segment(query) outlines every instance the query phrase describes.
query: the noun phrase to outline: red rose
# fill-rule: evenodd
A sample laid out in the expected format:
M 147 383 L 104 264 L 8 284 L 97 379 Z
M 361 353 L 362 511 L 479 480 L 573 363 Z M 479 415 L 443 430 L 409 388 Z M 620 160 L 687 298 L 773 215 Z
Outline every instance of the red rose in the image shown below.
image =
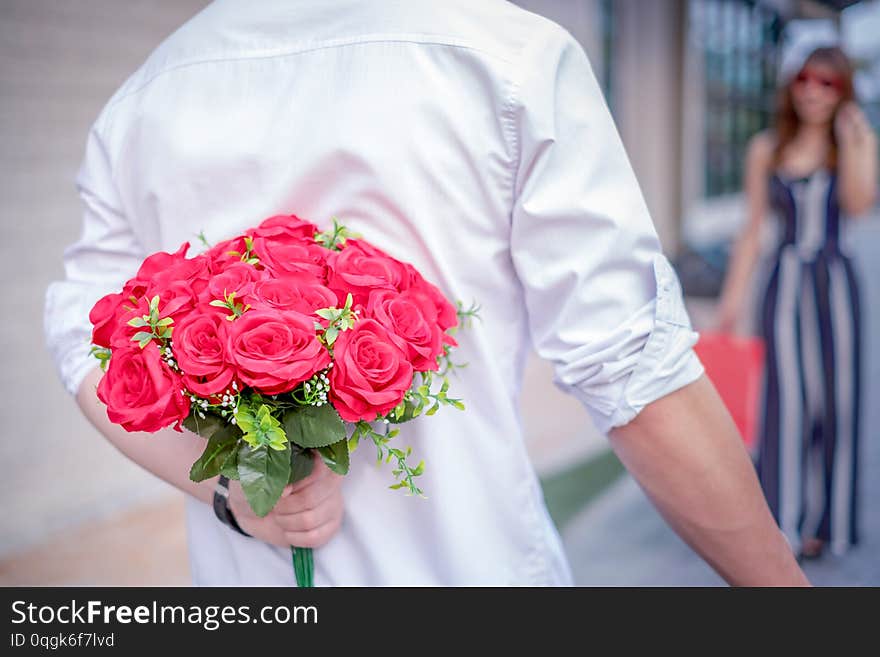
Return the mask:
M 326 261 L 329 251 L 320 245 L 311 240 L 282 236 L 275 237 L 254 237 L 254 252 L 259 259 L 261 265 L 277 277 L 309 275 L 322 284 L 326 278 Z
M 144 281 L 133 278 L 126 282 L 122 290 L 122 295 L 126 304 L 130 306 L 145 295 L 149 281 Z
M 143 297 L 148 301 L 154 296 L 159 296 L 159 311 L 160 317 L 171 317 L 177 322 L 194 308 L 198 302 L 198 298 L 190 282 L 186 281 L 176 281 L 163 287 L 150 286 Z
M 211 261 L 203 254 L 195 257 L 181 260 L 171 265 L 166 269 L 153 275 L 148 286 L 147 297 L 155 293 L 175 284 L 185 283 L 197 296 L 202 292 L 211 276 Z
M 310 277 L 297 277 L 270 278 L 259 281 L 255 283 L 250 293 L 243 300 L 256 308 L 260 307 L 284 310 L 293 310 L 308 315 L 312 315 L 316 309 L 337 306 L 337 297 L 332 291 Z
M 113 293 L 104 296 L 96 302 L 89 314 L 89 318 L 93 326 L 92 343 L 104 347 L 110 347 L 112 334 L 116 330 L 117 326 L 116 315 L 124 300 L 124 296 L 119 293 Z
M 185 255 L 190 245 L 187 241 L 175 253 L 159 252 L 152 254 L 145 259 L 141 265 L 135 277 L 131 282 L 149 282 L 157 274 L 168 269 L 186 259 Z
M 378 290 L 371 293 L 365 311 L 368 317 L 372 317 L 389 330 L 392 338 L 406 354 L 414 369 L 418 371 L 439 370 L 439 365 L 436 358 L 442 354 L 441 330 L 437 322 L 437 313 L 433 301 L 425 294 L 415 288 L 400 293 L 389 290 Z
M 427 295 L 433 302 L 437 311 L 437 321 L 442 331 L 458 325 L 457 309 L 436 286 L 424 279 L 421 275 L 411 264 L 407 264 L 408 279 L 410 288 L 415 288 Z
M 288 237 L 296 239 L 313 241 L 314 236 L 319 230 L 317 226 L 294 215 L 275 215 L 265 220 L 256 228 L 248 232 L 253 237 L 281 238 Z
M 221 315 L 211 312 L 194 312 L 183 318 L 173 331 L 173 353 L 177 363 L 183 373 L 182 378 L 186 388 L 200 396 L 209 398 L 227 390 L 235 377 L 235 368 L 226 355 L 229 322 Z
M 107 407 L 108 419 L 129 431 L 141 431 L 154 432 L 173 424 L 176 431 L 182 431 L 181 422 L 189 415 L 190 405 L 189 399 L 183 395 L 181 379 L 162 359 L 157 345 L 152 343 L 142 349 L 135 345 L 114 350 L 108 369 L 98 385 L 97 396 Z
M 341 302 L 345 300 L 348 292 L 352 294 L 354 303 L 366 305 L 370 292 L 375 289 L 386 289 L 402 291 L 409 287 L 409 274 L 405 264 L 367 242 L 357 239 L 348 239 L 342 251 L 330 251 L 328 258 L 328 285 L 337 295 Z
M 327 367 L 330 362 L 330 355 L 317 338 L 313 319 L 300 313 L 289 311 L 264 311 L 253 309 L 231 323 L 229 330 L 228 349 L 229 358 L 235 365 L 240 379 L 264 394 L 278 394 L 292 390 L 299 383 L 310 378 L 314 373 Z
M 159 310 L 161 317 L 172 317 L 176 322 L 193 309 L 197 301 L 197 293 L 206 286 L 209 274 L 209 261 L 203 256 L 187 259 L 185 255 L 190 243 L 184 243 L 176 253 L 157 252 L 145 259 L 134 278 L 127 281 L 120 294 L 104 297 L 93 307 L 90 318 L 95 326 L 93 340 L 101 340 L 101 346 L 129 346 L 131 336 L 144 328 L 127 326 L 129 319 L 150 314 L 148 303 L 153 296 L 160 296 Z M 119 301 L 116 305 L 110 316 L 112 303 Z
M 334 364 L 330 371 L 330 401 L 343 419 L 352 422 L 360 420 L 373 421 L 379 415 L 383 415 L 399 404 L 412 384 L 413 369 L 402 349 L 397 345 L 387 330 L 375 320 L 367 318 L 357 321 L 353 328 L 340 333 L 333 346 Z
M 265 274 L 252 265 L 239 261 L 230 264 L 210 278 L 206 288 L 201 297 L 203 301 L 219 300 L 223 301 L 230 294 L 235 293 L 235 300 L 239 300 L 251 291 L 255 282 L 265 278 Z
M 241 257 L 247 250 L 247 246 L 245 243 L 245 236 L 240 235 L 216 244 L 203 254 L 211 264 L 212 271 L 219 272 L 223 270 L 227 265 L 237 261 L 241 262 Z

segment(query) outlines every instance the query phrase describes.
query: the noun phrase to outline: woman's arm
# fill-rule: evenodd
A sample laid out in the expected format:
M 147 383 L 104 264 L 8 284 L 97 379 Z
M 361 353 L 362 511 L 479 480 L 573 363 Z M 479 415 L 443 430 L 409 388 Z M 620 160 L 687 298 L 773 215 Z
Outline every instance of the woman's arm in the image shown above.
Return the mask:
M 839 203 L 848 215 L 861 215 L 872 207 L 877 198 L 878 158 L 876 135 L 861 110 L 853 102 L 839 109 L 835 122 L 835 128 L 839 149 Z
M 767 133 L 761 133 L 752 138 L 747 153 L 744 174 L 744 180 L 747 217 L 745 226 L 734 247 L 731 257 L 721 296 L 716 323 L 718 330 L 729 332 L 733 331 L 742 312 L 751 279 L 760 251 L 760 236 L 762 224 L 767 213 L 768 181 L 772 158 L 773 140 Z
M 774 521 L 762 493 L 751 462 L 733 422 L 710 381 L 704 377 L 648 405 L 629 423 L 611 431 L 609 437 L 614 450 L 671 527 L 730 584 L 744 586 L 802 586 L 810 584 L 800 569 L 786 540 Z

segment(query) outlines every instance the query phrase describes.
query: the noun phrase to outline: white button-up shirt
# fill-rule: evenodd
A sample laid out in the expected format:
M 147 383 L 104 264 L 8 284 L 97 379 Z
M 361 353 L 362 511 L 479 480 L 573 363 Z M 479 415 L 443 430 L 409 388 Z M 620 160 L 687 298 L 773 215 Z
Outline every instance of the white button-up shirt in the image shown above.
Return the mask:
M 84 204 L 82 237 L 65 251 L 66 278 L 50 284 L 46 305 L 46 339 L 66 387 L 73 394 L 90 368 L 88 311 L 101 295 L 119 289 L 148 253 L 176 248 L 202 230 L 212 243 L 234 235 L 276 213 L 296 214 L 326 228 L 334 216 L 391 254 L 413 264 L 451 298 L 480 303 L 482 320 L 459 332 L 455 361 L 470 363 L 453 377 L 450 394 L 465 399 L 466 412 L 449 408 L 403 425 L 398 440 L 428 464 L 421 481 L 427 500 L 387 490 L 392 474 L 366 445 L 357 451 L 343 486 L 346 508 L 342 531 L 315 553 L 316 585 L 507 584 L 571 584 L 570 569 L 524 445 L 518 398 L 528 346 L 555 365 L 554 383 L 583 402 L 601 431 L 626 423 L 648 403 L 698 378 L 704 370 L 691 349 L 696 339 L 683 305 L 677 278 L 664 256 L 640 190 L 585 53 L 565 29 L 503 1 L 223 0 L 212 4 L 163 42 L 111 98 L 93 125 L 77 181 Z M 190 498 L 187 517 L 193 578 L 196 584 L 293 584 L 289 552 L 237 534 L 216 520 L 210 507 Z

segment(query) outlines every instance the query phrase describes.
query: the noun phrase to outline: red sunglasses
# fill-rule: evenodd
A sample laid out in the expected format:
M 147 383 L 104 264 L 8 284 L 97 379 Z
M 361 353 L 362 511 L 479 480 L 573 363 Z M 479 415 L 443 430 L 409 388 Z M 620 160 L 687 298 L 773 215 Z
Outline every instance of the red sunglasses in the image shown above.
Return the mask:
M 839 92 L 842 90 L 842 82 L 839 78 L 823 75 L 807 68 L 800 71 L 796 76 L 794 80 L 795 84 L 802 86 L 809 82 L 813 82 L 826 89 L 833 89 Z

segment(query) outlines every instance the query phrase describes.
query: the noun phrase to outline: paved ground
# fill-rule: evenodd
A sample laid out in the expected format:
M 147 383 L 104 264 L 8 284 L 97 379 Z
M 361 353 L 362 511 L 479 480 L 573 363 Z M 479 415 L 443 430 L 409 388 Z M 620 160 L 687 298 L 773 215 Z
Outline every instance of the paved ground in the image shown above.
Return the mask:
M 182 494 L 170 493 L 144 504 L 135 505 L 101 519 L 89 521 L 53 533 L 39 543 L 0 560 L 0 586 L 187 586 L 191 584 L 184 526 L 184 502 Z
M 725 583 L 672 532 L 650 504 L 634 480 L 627 475 L 612 486 L 598 501 L 572 520 L 565 528 L 563 535 L 577 584 L 589 586 L 721 586 Z M 866 471 L 870 476 L 864 495 L 866 506 L 863 543 L 844 557 L 824 556 L 821 560 L 804 562 L 803 567 L 813 584 L 824 586 L 880 586 L 880 483 L 880 443 L 874 441 L 870 464 Z

